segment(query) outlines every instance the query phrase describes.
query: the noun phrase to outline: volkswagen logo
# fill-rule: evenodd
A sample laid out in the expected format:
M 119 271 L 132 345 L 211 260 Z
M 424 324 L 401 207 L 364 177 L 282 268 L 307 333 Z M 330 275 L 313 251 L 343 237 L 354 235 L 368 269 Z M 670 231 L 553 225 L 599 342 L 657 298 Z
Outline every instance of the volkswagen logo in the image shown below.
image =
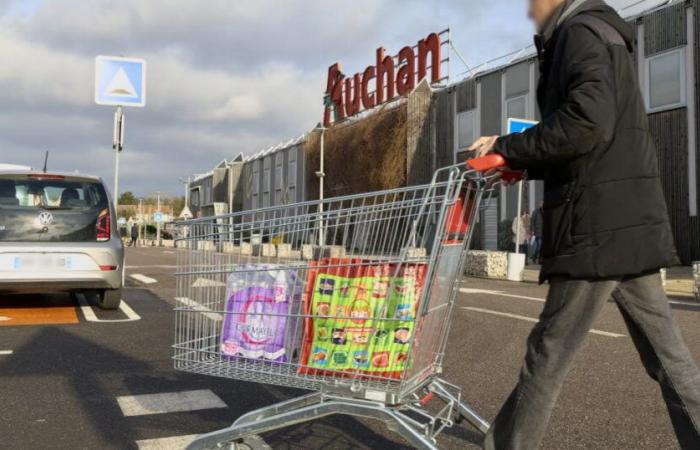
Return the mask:
M 46 211 L 44 211 L 39 214 L 38 219 L 39 223 L 43 226 L 47 226 L 53 223 L 53 216 L 50 212 Z

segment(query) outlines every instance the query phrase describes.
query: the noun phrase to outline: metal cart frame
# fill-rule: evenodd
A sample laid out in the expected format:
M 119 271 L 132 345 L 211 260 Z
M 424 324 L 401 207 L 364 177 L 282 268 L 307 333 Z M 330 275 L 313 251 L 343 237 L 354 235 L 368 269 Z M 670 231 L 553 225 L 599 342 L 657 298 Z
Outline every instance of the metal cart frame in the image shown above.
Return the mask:
M 437 449 L 437 434 L 463 419 L 485 434 L 490 425 L 461 399 L 461 389 L 440 378 L 456 294 L 481 204 L 492 183 L 488 170 L 503 165 L 502 158 L 474 160 L 471 166 L 457 165 L 440 169 L 426 185 L 265 208 L 181 223 L 181 237 L 178 241 L 177 299 L 181 305 L 176 308 L 175 369 L 253 382 L 309 389 L 313 393 L 246 413 L 227 428 L 199 436 L 188 449 L 210 449 L 240 442 L 246 437 L 338 413 L 380 420 L 419 449 Z M 292 287 L 286 292 L 289 307 L 279 312 L 258 310 L 254 313 L 235 311 L 225 302 L 232 289 L 231 277 L 246 278 L 268 273 L 273 269 L 288 276 Z M 276 360 L 224 354 L 222 325 L 255 319 L 257 324 L 271 322 L 285 330 L 286 355 Z M 360 318 L 337 300 L 325 304 L 323 315 L 315 296 L 320 292 L 337 297 L 336 289 L 313 284 L 322 274 L 346 274 L 358 270 L 365 275 L 374 269 L 374 278 L 361 278 L 372 287 L 372 304 Z M 354 324 L 345 328 L 332 328 L 334 342 L 309 355 L 317 341 L 322 323 Z M 333 351 L 341 353 L 340 364 L 352 364 L 346 368 L 319 368 Z M 389 306 L 393 289 L 404 294 L 398 301 L 409 304 Z M 390 361 L 402 368 L 396 373 L 369 367 L 385 367 Z M 381 339 L 392 351 L 375 351 Z M 359 288 L 352 295 L 365 301 L 366 292 Z M 386 344 L 387 330 L 393 330 L 394 343 Z M 334 350 L 352 345 L 355 352 Z M 346 334 L 358 342 L 347 343 Z

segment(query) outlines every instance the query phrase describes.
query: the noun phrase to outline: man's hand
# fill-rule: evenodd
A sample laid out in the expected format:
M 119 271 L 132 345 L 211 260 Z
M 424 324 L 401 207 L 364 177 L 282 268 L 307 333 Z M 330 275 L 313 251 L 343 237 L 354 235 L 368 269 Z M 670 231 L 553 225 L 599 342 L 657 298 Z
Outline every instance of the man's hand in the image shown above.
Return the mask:
M 467 148 L 467 151 L 476 151 L 475 157 L 481 157 L 486 155 L 492 152 L 496 142 L 499 136 L 485 136 L 476 140 L 471 146 Z

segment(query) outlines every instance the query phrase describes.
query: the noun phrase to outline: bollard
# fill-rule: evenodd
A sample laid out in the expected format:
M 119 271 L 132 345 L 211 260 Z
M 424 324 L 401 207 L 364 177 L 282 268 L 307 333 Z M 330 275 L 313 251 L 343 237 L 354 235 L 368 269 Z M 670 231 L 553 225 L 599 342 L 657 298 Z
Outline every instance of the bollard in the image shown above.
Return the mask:
M 693 290 L 696 301 L 700 301 L 700 261 L 693 262 L 693 272 L 694 288 Z

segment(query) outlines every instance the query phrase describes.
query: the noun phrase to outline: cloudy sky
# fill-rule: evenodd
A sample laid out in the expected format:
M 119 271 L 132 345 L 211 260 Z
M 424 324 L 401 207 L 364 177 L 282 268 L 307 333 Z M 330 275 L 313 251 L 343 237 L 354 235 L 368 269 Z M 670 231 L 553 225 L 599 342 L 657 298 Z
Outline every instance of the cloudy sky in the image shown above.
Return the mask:
M 414 44 L 428 33 L 452 27 L 454 43 L 472 65 L 530 44 L 532 28 L 525 18 L 526 0 L 357 0 L 340 2 L 328 0 L 0 0 L 0 162 L 41 166 L 45 149 L 51 151 L 50 169 L 100 174 L 111 186 L 113 169 L 111 146 L 113 108 L 94 105 L 94 57 L 99 54 L 141 57 L 148 62 L 148 90 L 147 107 L 127 109 L 125 150 L 122 155 L 121 188 L 144 196 L 157 190 L 175 194 L 182 191 L 177 178 L 208 170 L 224 158 L 231 158 L 240 152 L 248 154 L 304 133 L 320 120 L 327 67 L 338 60 L 346 73 L 355 73 L 374 61 L 374 49 L 383 44 L 392 55 L 405 44 Z M 615 7 L 632 4 L 636 0 L 612 0 Z M 453 72 L 465 70 L 453 58 Z

